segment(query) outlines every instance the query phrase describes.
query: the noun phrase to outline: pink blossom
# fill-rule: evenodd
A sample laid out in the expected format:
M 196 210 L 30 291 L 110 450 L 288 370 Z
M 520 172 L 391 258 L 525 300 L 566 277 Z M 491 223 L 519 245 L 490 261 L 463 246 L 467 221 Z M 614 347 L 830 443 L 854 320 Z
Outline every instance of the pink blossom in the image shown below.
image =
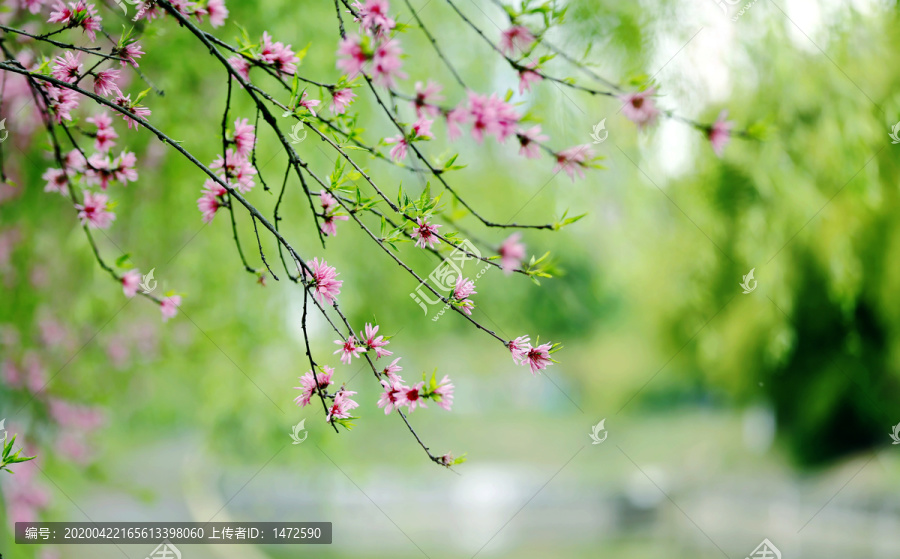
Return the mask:
M 300 106 L 305 108 L 315 117 L 317 116 L 314 107 L 318 106 L 321 101 L 319 100 L 306 99 L 308 94 L 306 91 L 304 91 L 298 104 Z
M 118 56 L 123 59 L 120 63 L 124 68 L 128 64 L 130 64 L 137 69 L 138 66 L 137 59 L 146 53 L 140 49 L 142 48 L 135 42 L 130 42 L 122 47 L 121 49 L 114 49 L 114 55 Z
M 343 88 L 345 89 L 332 90 L 332 101 L 330 105 L 330 109 L 333 114 L 344 114 L 347 108 L 356 96 L 356 94 L 349 88 Z
M 351 335 L 346 341 L 340 340 L 335 340 L 335 344 L 342 346 L 342 348 L 332 353 L 336 354 L 341 353 L 340 361 L 349 365 L 354 357 L 359 358 L 360 355 L 366 352 L 366 348 L 363 346 L 358 346 L 355 336 Z
M 393 148 L 390 150 L 389 154 L 392 160 L 398 163 L 402 161 L 406 157 L 409 144 L 405 136 L 401 134 L 396 136 L 385 138 L 384 141 L 387 145 L 395 144 Z
M 453 401 L 454 395 L 454 386 L 450 381 L 450 377 L 445 375 L 438 385 L 431 394 L 437 396 L 437 405 L 450 412 Z
M 465 277 L 465 280 L 461 274 L 457 278 L 453 294 L 454 298 L 460 301 L 466 299 L 472 294 L 476 294 L 474 282 Z
M 86 225 L 92 228 L 103 229 L 107 229 L 115 218 L 115 214 L 108 210 L 108 197 L 104 194 L 99 193 L 95 194 L 89 191 L 85 191 L 83 200 L 81 204 L 76 204 L 75 208 L 79 210 L 78 215 L 81 221 L 82 225 Z
M 424 88 L 422 82 L 415 82 L 415 97 L 413 101 L 417 116 L 421 118 L 424 113 L 434 117 L 441 111 L 435 104 L 445 98 L 438 93 L 444 88 L 439 84 L 435 83 L 430 80 Z
M 476 141 L 481 142 L 485 134 L 497 136 L 498 141 L 503 142 L 507 137 L 515 132 L 515 127 L 521 116 L 517 114 L 511 105 L 500 99 L 494 94 L 488 97 L 469 92 L 467 109 L 472 120 L 472 136 Z
M 86 169 L 87 161 L 79 149 L 73 149 L 66 154 L 63 162 L 66 168 L 75 170 L 75 171 L 83 173 Z
M 309 404 L 314 393 L 318 390 L 324 389 L 333 383 L 332 377 L 334 372 L 334 369 L 326 365 L 322 367 L 324 372 L 317 372 L 314 374 L 312 369 L 299 378 L 301 386 L 293 388 L 301 390 L 301 394 L 294 400 L 298 406 L 304 407 Z
M 79 94 L 72 90 L 65 88 L 59 88 L 50 85 L 46 86 L 47 98 L 49 102 L 49 108 L 55 114 L 57 123 L 61 123 L 64 120 L 72 121 L 71 112 L 77 108 L 79 103 Z
M 221 198 L 228 191 L 218 183 L 211 179 L 207 179 L 204 184 L 201 197 L 197 201 L 198 208 L 202 215 L 202 219 L 204 223 L 209 223 L 213 220 L 218 210 L 224 205 Z
M 47 181 L 44 190 L 46 192 L 57 192 L 64 195 L 67 183 L 66 173 L 62 169 L 49 168 L 42 176 L 43 180 Z
M 376 354 L 376 359 L 394 354 L 394 353 L 383 348 L 390 343 L 389 341 L 384 339 L 383 335 L 376 335 L 379 329 L 378 325 L 372 325 L 366 322 L 365 327 L 365 331 L 360 333 L 360 339 L 365 341 L 365 347 L 368 349 L 374 349 Z
M 81 27 L 88 36 L 91 42 L 95 41 L 97 31 L 101 29 L 100 23 L 102 20 L 93 4 L 88 4 L 83 0 L 79 0 L 74 3 L 70 2 L 67 7 L 62 1 L 58 0 L 48 20 L 48 23 L 61 23 L 78 27 Z
M 469 112 L 464 106 L 460 106 L 448 112 L 446 117 L 448 136 L 451 141 L 458 139 L 463 134 L 458 125 L 469 123 Z
M 417 219 L 417 225 L 410 234 L 412 238 L 417 239 L 415 245 L 420 248 L 425 248 L 427 244 L 428 248 L 433 248 L 433 245 L 439 241 L 437 235 L 438 229 L 442 225 L 433 225 L 429 222 L 427 216 L 424 221 L 421 217 Z
M 101 409 L 94 407 L 90 407 L 71 403 L 58 398 L 49 398 L 48 405 L 50 415 L 55 422 L 61 426 L 74 428 L 84 432 L 88 432 L 93 431 L 103 426 L 106 420 Z
M 108 69 L 96 73 L 94 76 L 94 91 L 97 95 L 106 96 L 116 93 L 118 95 L 122 95 L 116 83 L 120 70 Z
M 133 21 L 139 21 L 143 19 L 149 22 L 157 18 L 161 18 L 165 13 L 155 1 L 151 0 L 141 0 L 138 5 L 138 9 Z M 180 0 L 176 0 L 171 3 L 184 14 L 185 11 Z
M 260 57 L 262 61 L 275 67 L 278 72 L 293 75 L 296 70 L 296 64 L 299 63 L 299 59 L 291 49 L 291 45 L 285 45 L 280 42 L 273 42 L 268 32 L 264 32 L 262 38 L 262 44 L 260 52 Z
M 112 163 L 111 168 L 115 179 L 125 185 L 129 182 L 135 182 L 138 178 L 138 174 L 136 168 L 136 155 L 132 152 L 121 152 L 119 156 Z
M 105 112 L 101 112 L 92 117 L 88 117 L 86 121 L 97 126 L 97 131 L 94 146 L 98 151 L 107 152 L 115 145 L 114 139 L 119 138 L 112 125 L 112 118 Z
M 223 26 L 229 14 L 229 12 L 225 5 L 224 0 L 208 0 L 206 8 L 206 13 L 209 15 L 211 27 L 215 28 Z
M 249 156 L 255 144 L 256 137 L 254 133 L 255 127 L 249 123 L 247 118 L 235 120 L 234 128 L 234 136 L 233 140 L 235 144 L 235 150 L 238 156 L 245 157 Z
M 344 280 L 336 280 L 337 274 L 334 267 L 328 266 L 326 260 L 319 261 L 316 257 L 308 266 L 312 272 L 312 276 L 308 271 L 306 274 L 307 281 L 311 282 L 314 289 L 314 295 L 320 303 L 325 302 L 332 303 L 340 293 L 340 288 Z
M 533 84 L 538 83 L 544 79 L 537 71 L 533 70 L 537 66 L 537 62 L 533 62 L 527 66 L 531 69 L 519 70 L 519 94 L 521 95 L 526 91 L 530 91 Z
M 538 346 L 529 348 L 525 356 L 533 374 L 546 368 L 553 363 L 553 362 L 549 354 L 552 344 L 547 343 Z
M 249 64 L 244 57 L 237 55 L 227 59 L 228 64 L 234 69 L 236 73 L 242 77 L 244 81 L 249 82 Z
M 422 116 L 414 123 L 412 127 L 414 139 L 429 139 L 433 137 L 431 126 L 434 120 L 430 120 Z
M 327 213 L 338 206 L 337 200 L 326 190 L 322 189 L 319 193 L 320 198 L 320 202 L 323 212 Z
M 182 297 L 178 295 L 174 295 L 170 297 L 163 297 L 160 306 L 163 322 L 166 322 L 175 316 L 182 302 Z
M 723 110 L 714 124 L 710 128 L 707 133 L 708 138 L 711 146 L 717 156 L 721 157 L 725 147 L 729 142 L 731 138 L 731 131 L 734 125 L 734 121 L 727 121 L 728 110 Z
M 8 358 L 6 358 L 2 364 L 2 375 L 5 382 L 10 388 L 18 388 L 22 386 L 22 374 L 15 362 Z
M 659 116 L 660 112 L 656 106 L 652 97 L 655 93 L 655 88 L 650 88 L 644 91 L 632 93 L 620 96 L 619 99 L 625 103 L 622 109 L 623 114 L 642 129 L 655 123 Z
M 405 387 L 398 381 L 392 381 L 381 380 L 380 382 L 384 389 L 377 403 L 378 408 L 383 408 L 386 415 L 390 413 L 394 409 L 398 409 L 404 402 L 403 394 Z
M 502 32 L 499 48 L 508 56 L 519 56 L 519 54 L 524 54 L 535 41 L 535 37 L 526 27 L 519 25 L 515 25 Z
M 91 461 L 92 454 L 83 437 L 72 433 L 62 433 L 58 438 L 54 446 L 65 458 L 78 465 L 85 465 Z
M 106 190 L 109 183 L 114 177 L 111 167 L 111 162 L 108 154 L 96 153 L 91 156 L 87 159 L 88 167 L 85 174 L 85 181 L 91 185 L 100 185 L 101 189 Z
M 132 102 L 129 95 L 124 97 L 120 93 L 115 100 L 116 105 L 124 109 L 133 115 L 142 118 L 148 117 L 151 113 L 150 109 Z M 119 113 L 126 122 L 129 129 L 139 126 L 138 125 L 137 121 L 127 115 Z
M 44 4 L 45 0 L 22 0 L 22 6 L 27 9 L 30 13 L 35 14 L 39 13 Z
M 23 360 L 23 368 L 25 372 L 27 388 L 34 394 L 40 393 L 45 387 L 47 383 L 45 366 L 38 355 L 29 351 L 25 356 Z
M 362 71 L 364 66 L 372 56 L 363 49 L 361 37 L 355 35 L 348 35 L 340 40 L 337 52 L 338 59 L 336 64 L 338 68 L 352 80 Z
M 58 80 L 69 83 L 75 83 L 78 79 L 80 75 L 82 65 L 80 59 L 80 53 L 74 54 L 70 51 L 66 51 L 63 56 L 56 57 L 54 60 L 54 66 L 50 74 Z
M 357 394 L 353 391 L 347 391 L 342 388 L 335 396 L 333 403 L 329 408 L 326 418 L 326 422 L 331 422 L 335 419 L 345 419 L 350 417 L 349 410 L 358 407 L 358 403 L 348 397 Z
M 127 272 L 122 275 L 121 282 L 123 286 L 123 291 L 126 297 L 131 298 L 135 296 L 140 285 L 142 277 L 139 271 L 135 269 Z
M 223 169 L 225 174 L 220 173 L 220 177 L 226 179 L 229 184 L 241 192 L 248 192 L 255 186 L 255 182 L 252 176 L 258 173 L 250 161 L 245 157 L 235 153 L 231 148 L 227 148 L 224 159 L 221 155 L 209 166 L 212 170 Z
M 422 391 L 425 382 L 420 382 L 410 387 L 403 387 L 403 391 L 401 393 L 401 405 L 407 406 L 410 412 L 414 411 L 417 407 L 427 408 L 424 402 Z
M 377 46 L 373 58 L 373 67 L 372 71 L 374 83 L 388 88 L 396 86 L 395 79 L 402 79 L 408 76 L 400 70 L 402 63 L 400 58 L 402 51 L 397 40 L 391 39 Z
M 560 151 L 556 155 L 557 164 L 554 168 L 554 173 L 558 172 L 561 170 L 565 172 L 574 183 L 576 173 L 581 178 L 585 178 L 584 167 L 585 163 L 593 154 L 589 144 L 584 145 L 574 146 Z
M 397 364 L 401 358 L 399 357 L 391 362 L 391 364 L 384 368 L 381 373 L 382 374 L 388 377 L 391 382 L 402 383 L 402 378 L 398 375 L 396 373 L 402 370 L 402 367 Z
M 529 336 L 521 336 L 508 342 L 507 346 L 511 353 L 513 360 L 516 364 L 522 364 L 526 357 L 528 352 L 531 348 Z
M 349 220 L 349 217 L 345 215 L 324 215 L 321 227 L 321 232 L 327 236 L 337 236 L 337 221 L 345 221 Z
M 539 124 L 527 130 L 520 130 L 517 134 L 520 144 L 519 154 L 529 159 L 537 159 L 541 156 L 539 143 L 547 141 L 549 137 L 545 135 L 541 134 L 541 128 Z
M 383 37 L 395 27 L 395 21 L 388 16 L 389 5 L 387 0 L 367 0 L 364 5 L 357 0 L 352 6 L 358 15 L 354 19 L 355 22 L 359 22 L 362 30 L 371 34 L 376 37 Z
M 520 266 L 526 255 L 526 248 L 524 244 L 520 242 L 521 234 L 517 232 L 510 235 L 501 245 L 498 251 L 501 258 L 501 267 L 508 276 L 516 267 Z

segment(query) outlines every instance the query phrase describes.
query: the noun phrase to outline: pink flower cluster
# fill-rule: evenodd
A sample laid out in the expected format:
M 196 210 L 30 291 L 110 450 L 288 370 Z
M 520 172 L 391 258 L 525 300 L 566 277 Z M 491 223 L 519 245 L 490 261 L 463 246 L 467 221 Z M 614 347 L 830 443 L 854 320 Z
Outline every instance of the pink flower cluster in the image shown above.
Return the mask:
M 554 348 L 550 342 L 533 347 L 530 342 L 530 337 L 526 336 L 522 336 L 508 342 L 507 346 L 512 355 L 513 361 L 517 364 L 530 366 L 533 375 L 556 362 L 550 356 L 550 351 Z
M 306 272 L 306 279 L 309 283 L 317 300 L 321 303 L 333 303 L 340 291 L 343 280 L 336 279 L 337 273 L 334 267 L 329 266 L 325 260 L 320 261 L 315 257 L 312 262 L 306 263 L 312 273 Z
M 338 213 L 340 206 L 336 199 L 330 193 L 323 189 L 319 192 L 320 198 L 320 204 L 322 208 L 322 214 L 323 222 L 321 226 L 321 231 L 327 236 L 337 236 L 337 221 L 346 221 L 350 218 L 346 215 L 341 215 Z
M 204 7 L 201 3 L 188 0 L 170 0 L 172 5 L 182 14 L 189 17 L 193 16 L 202 24 L 204 17 L 208 16 L 210 23 L 213 28 L 221 27 L 230 13 L 225 5 L 224 0 L 207 0 Z M 154 0 L 141 0 L 137 5 L 137 12 L 134 21 L 144 20 L 151 21 L 164 15 L 165 13 Z
M 405 406 L 410 413 L 418 407 L 426 407 L 425 400 L 430 399 L 435 400 L 438 406 L 449 411 L 452 406 L 454 394 L 454 385 L 450 382 L 450 378 L 446 374 L 438 384 L 433 378 L 431 383 L 426 384 L 424 380 L 411 386 L 405 385 L 403 379 L 396 373 L 403 369 L 397 364 L 399 357 L 381 372 L 387 378 L 380 381 L 384 389 L 377 403 L 379 408 L 383 408 L 386 414 Z
M 341 39 L 337 52 L 338 58 L 337 67 L 347 75 L 350 82 L 362 73 L 371 74 L 374 83 L 387 87 L 394 87 L 397 79 L 403 79 L 408 76 L 401 70 L 402 62 L 400 58 L 402 51 L 398 41 L 389 37 L 396 24 L 388 15 L 389 5 L 387 0 L 367 0 L 364 4 L 356 1 L 353 6 L 356 13 L 354 20 L 359 22 L 362 35 L 351 34 Z
M 392 352 L 383 348 L 390 343 L 381 335 L 377 335 L 380 326 L 366 323 L 364 332 L 360 332 L 359 340 L 353 334 L 346 340 L 336 340 L 334 343 L 342 347 L 333 353 L 336 354 L 341 353 L 340 361 L 349 365 L 354 357 L 358 358 L 367 351 L 374 350 L 376 355 L 376 359 L 386 356 L 392 355 Z
M 486 135 L 493 135 L 501 142 L 505 141 L 509 136 L 515 134 L 517 124 L 521 117 L 510 104 L 502 100 L 495 93 L 489 96 L 476 94 L 470 91 L 465 103 L 448 112 L 446 116 L 449 136 L 452 140 L 462 136 L 458 125 L 465 124 L 470 124 L 472 137 L 480 143 Z
M 247 118 L 235 120 L 232 136 L 228 141 L 235 148 L 227 148 L 224 157 L 220 156 L 210 164 L 210 169 L 218 171 L 217 175 L 224 182 L 237 191 L 247 193 L 256 185 L 253 176 L 257 174 L 257 170 L 253 167 L 250 157 L 256 142 L 255 127 L 249 123 Z M 196 201 L 204 223 L 210 223 L 219 209 L 226 206 L 225 197 L 227 189 L 218 182 L 212 179 L 206 179 L 200 198 Z

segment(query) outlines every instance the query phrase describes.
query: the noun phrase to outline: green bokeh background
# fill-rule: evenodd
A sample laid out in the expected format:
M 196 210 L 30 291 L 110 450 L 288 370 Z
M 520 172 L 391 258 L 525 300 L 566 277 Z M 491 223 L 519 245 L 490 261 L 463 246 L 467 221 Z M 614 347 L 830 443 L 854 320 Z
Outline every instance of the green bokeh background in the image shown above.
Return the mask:
M 39 351 L 51 376 L 48 393 L 104 407 L 108 424 L 91 439 L 98 458 L 86 469 L 56 455 L 42 408 L 22 392 L 2 388 L 0 415 L 26 425 L 42 454 L 43 484 L 54 498 L 46 520 L 206 521 L 224 505 L 216 519 L 333 521 L 334 545 L 320 548 L 184 547 L 185 557 L 498 557 L 745 557 L 766 536 L 788 557 L 895 557 L 900 549 L 897 451 L 887 434 L 900 419 L 899 166 L 888 132 L 900 115 L 897 15 L 893 4 L 757 2 L 735 23 L 715 3 L 572 1 L 566 26 L 553 39 L 571 53 L 590 51 L 597 72 L 623 82 L 642 75 L 659 83 L 663 108 L 709 123 L 726 107 L 737 125 L 763 131 L 763 140 L 735 140 L 718 160 L 701 134 L 671 119 L 642 134 L 618 112 L 620 102 L 544 83 L 518 101 L 559 147 L 590 142 L 591 126 L 605 117 L 609 140 L 595 147 L 607 168 L 574 183 L 552 172 L 552 161 L 523 161 L 510 143 L 445 142 L 443 124 L 426 151 L 436 158 L 458 152 L 466 168 L 449 175 L 450 182 L 490 220 L 532 223 L 553 221 L 567 211 L 589 215 L 561 232 L 525 232 L 530 254 L 550 252 L 562 274 L 539 285 L 492 270 L 478 281 L 475 318 L 507 339 L 526 334 L 566 345 L 543 377 L 513 365 L 505 348 L 453 314 L 432 323 L 408 297 L 417 284 L 353 226 L 344 222 L 323 250 L 296 179 L 288 183 L 282 230 L 302 255 L 325 257 L 344 279 L 340 302 L 354 325 L 377 318 L 409 380 L 433 368 L 452 377 L 457 388 L 453 413 L 432 406 L 411 414 L 412 423 L 434 452 L 468 453 L 468 462 L 450 473 L 429 463 L 400 420 L 375 408 L 380 387 L 365 370 L 323 358 L 336 347 L 324 321 L 312 319 L 313 351 L 359 394 L 358 427 L 338 435 L 326 428 L 318 409 L 293 406 L 297 377 L 307 370 L 300 328 L 301 293 L 292 283 L 271 281 L 263 288 L 239 264 L 226 214 L 204 227 L 195 206 L 203 174 L 145 132 L 127 132 L 116 118 L 121 145 L 143 154 L 138 183 L 111 189 L 119 218 L 98 244 L 109 262 L 126 251 L 142 272 L 154 267 L 161 290 L 184 294 L 183 312 L 165 326 L 146 300 L 128 300 L 97 266 L 69 205 L 43 191 L 40 176 L 51 163 L 41 136 L 24 153 L 4 143 L 4 161 L 16 169 L 21 195 L 0 206 L 2 229 L 18 226 L 22 238 L 4 275 L 0 323 L 15 325 L 23 341 L 7 358 L 37 347 L 38 319 L 52 316 L 70 328 L 71 346 Z M 226 75 L 189 34 L 167 19 L 150 26 L 140 69 L 167 94 L 147 96 L 153 122 L 206 163 L 220 153 Z M 216 36 L 233 39 L 239 21 L 254 38 L 266 31 L 297 48 L 311 44 L 300 71 L 316 80 L 335 81 L 336 22 L 331 2 L 228 1 L 231 17 Z M 485 92 L 516 88 L 515 76 L 438 0 L 413 4 L 473 89 Z M 403 35 L 407 92 L 416 80 L 436 79 L 451 104 L 464 96 L 416 28 Z M 419 177 L 353 153 L 388 192 L 422 192 Z M 274 137 L 261 132 L 257 156 L 262 177 L 272 186 L 280 181 L 287 159 Z M 495 4 L 459 1 L 459 5 L 493 39 L 506 24 Z M 395 132 L 360 88 L 361 127 L 370 143 Z M 334 155 L 311 135 L 297 150 L 322 177 L 330 172 Z M 462 235 L 495 247 L 505 235 L 467 218 L 458 223 Z M 62 549 L 63 557 L 118 557 L 115 546 L 81 546 Z M 407 243 L 400 254 L 424 276 L 437 262 Z M 251 223 L 239 212 L 239 232 L 248 260 L 259 265 Z M 29 559 L 34 548 L 14 547 L 6 530 L 0 532 L 0 553 Z M 257 186 L 247 197 L 270 216 L 276 196 Z M 125 364 L 113 367 L 105 348 L 122 343 L 133 349 Z M 310 439 L 290 446 L 290 427 L 305 417 Z M 605 417 L 609 440 L 592 446 L 589 428 Z M 737 284 L 752 267 L 759 287 L 746 295 Z M 253 107 L 241 98 L 232 115 L 253 118 Z M 269 263 L 278 262 L 274 242 L 263 238 Z M 393 3 L 399 22 L 411 19 L 405 4 Z M 576 75 L 564 62 L 552 63 L 555 75 Z M 42 288 L 28 282 L 35 269 L 47 275 Z M 121 547 L 132 558 L 150 553 L 142 546 Z

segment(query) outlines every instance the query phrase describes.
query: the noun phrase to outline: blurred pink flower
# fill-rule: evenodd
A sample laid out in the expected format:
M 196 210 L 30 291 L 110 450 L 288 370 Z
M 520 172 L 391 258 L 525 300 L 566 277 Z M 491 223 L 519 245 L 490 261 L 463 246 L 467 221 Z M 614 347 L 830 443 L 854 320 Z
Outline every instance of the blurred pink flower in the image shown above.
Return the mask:
M 524 244 L 520 242 L 521 234 L 517 232 L 510 235 L 500 246 L 498 252 L 501 258 L 501 267 L 507 275 L 511 274 L 522 262 L 526 256 L 526 248 Z
M 624 104 L 622 111 L 627 118 L 636 124 L 642 129 L 655 123 L 660 113 L 656 106 L 652 96 L 655 94 L 655 88 L 650 88 L 644 91 L 632 93 L 620 96 L 618 97 Z
M 81 221 L 82 225 L 87 225 L 92 228 L 107 229 L 116 217 L 115 214 L 108 210 L 108 197 L 104 194 L 99 193 L 95 194 L 89 191 L 84 191 L 84 197 L 81 204 L 76 204 L 75 208 L 79 210 L 78 215 Z
M 140 272 L 136 269 L 123 273 L 121 281 L 123 286 L 123 291 L 126 297 L 130 298 L 135 296 L 142 280 Z
M 588 144 L 569 147 L 556 153 L 556 165 L 553 170 L 555 174 L 561 170 L 565 172 L 574 183 L 576 173 L 580 179 L 585 177 L 584 167 L 587 160 L 593 156 L 593 152 Z
M 520 54 L 524 54 L 535 41 L 535 37 L 526 27 L 519 25 L 515 25 L 501 32 L 500 49 L 508 56 L 518 57 Z
M 182 302 L 182 297 L 178 295 L 174 295 L 170 297 L 164 297 L 161 302 L 160 306 L 163 322 L 165 322 L 177 315 L 178 308 Z
M 731 139 L 731 131 L 734 126 L 734 121 L 727 121 L 728 110 L 723 110 L 716 121 L 711 127 L 707 133 L 710 144 L 715 153 L 718 157 L 722 156 L 725 147 Z
M 332 101 L 330 107 L 331 112 L 334 114 L 344 114 L 347 108 L 356 96 L 356 94 L 349 88 L 343 88 L 345 89 L 332 90 Z

